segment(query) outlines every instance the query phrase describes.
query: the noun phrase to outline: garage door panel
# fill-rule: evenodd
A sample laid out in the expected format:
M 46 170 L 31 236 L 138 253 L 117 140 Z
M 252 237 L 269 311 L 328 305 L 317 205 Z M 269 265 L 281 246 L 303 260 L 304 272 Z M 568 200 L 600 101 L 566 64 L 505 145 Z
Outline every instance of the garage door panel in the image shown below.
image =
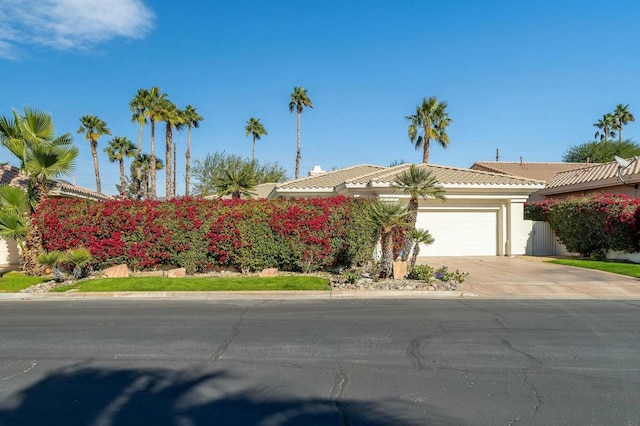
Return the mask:
M 420 256 L 478 256 L 497 255 L 497 212 L 492 210 L 483 211 L 427 211 L 419 212 L 416 227 L 423 229 L 428 229 L 435 240 L 432 245 L 421 245 Z

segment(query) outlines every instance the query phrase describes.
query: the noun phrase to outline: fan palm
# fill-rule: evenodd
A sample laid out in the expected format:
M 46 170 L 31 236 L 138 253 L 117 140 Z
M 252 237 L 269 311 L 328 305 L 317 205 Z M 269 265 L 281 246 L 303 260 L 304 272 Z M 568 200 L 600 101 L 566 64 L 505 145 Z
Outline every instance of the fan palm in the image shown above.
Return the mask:
M 185 124 L 187 127 L 187 145 L 185 153 L 185 158 L 186 162 L 185 167 L 185 196 L 189 196 L 190 183 L 191 167 L 191 128 L 199 128 L 199 122 L 203 120 L 203 117 L 199 115 L 195 108 L 188 104 L 182 112 L 182 116 Z
M 435 240 L 428 230 L 413 228 L 408 231 L 407 235 L 409 239 L 413 244 L 411 258 L 409 262 L 409 270 L 412 270 L 415 266 L 420 250 L 420 244 L 432 244 Z
M 145 114 L 149 120 L 151 129 L 151 142 L 149 158 L 150 174 L 150 195 L 148 192 L 147 197 L 150 196 L 155 199 L 157 195 L 156 186 L 156 178 L 157 164 L 155 152 L 155 123 L 159 120 L 159 116 L 162 112 L 167 95 L 163 93 L 160 88 L 154 86 L 147 92 Z
M 379 231 L 382 250 L 381 263 L 381 276 L 384 278 L 391 276 L 393 268 L 393 232 L 398 229 L 406 227 L 406 219 L 408 215 L 406 208 L 397 203 L 376 202 L 372 204 L 366 217 L 367 221 Z
M 409 213 L 407 217 L 407 228 L 410 230 L 415 228 L 417 218 L 419 202 L 419 198 L 425 199 L 437 199 L 442 201 L 446 200 L 445 192 L 431 172 L 423 165 L 421 166 L 411 165 L 409 169 L 398 175 L 392 183 L 392 187 L 399 189 L 410 196 L 410 198 L 407 209 Z M 402 260 L 407 260 L 412 246 L 412 240 L 405 235 L 402 248 Z
M 618 132 L 619 143 L 623 142 L 622 141 L 622 130 L 623 126 L 631 122 L 635 121 L 635 117 L 633 115 L 628 109 L 629 105 L 618 104 L 615 109 L 613 113 L 616 123 L 616 128 Z
M 291 95 L 291 99 L 289 105 L 289 110 L 291 114 L 295 110 L 297 114 L 297 147 L 295 171 L 295 179 L 299 179 L 299 173 L 301 157 L 300 130 L 300 117 L 305 107 L 313 108 L 312 102 L 307 94 L 307 90 L 302 87 L 294 87 L 294 91 Z
M 449 143 L 449 137 L 446 132 L 447 128 L 451 121 L 446 110 L 447 102 L 438 102 L 436 97 L 432 97 L 424 98 L 422 104 L 416 107 L 416 113 L 412 115 L 405 117 L 409 122 L 408 131 L 408 135 L 412 143 L 414 143 L 416 149 L 423 148 L 423 163 L 429 163 L 429 153 L 431 140 L 437 141 L 442 147 L 446 149 Z
M 27 195 L 21 188 L 13 186 L 0 186 L 0 238 L 12 238 L 23 253 L 25 249 L 26 225 L 28 219 L 29 203 Z
M 120 179 L 121 183 L 120 190 L 121 197 L 124 197 L 125 193 L 126 183 L 124 165 L 124 158 L 131 158 L 135 157 L 135 148 L 132 142 L 126 137 L 117 136 L 112 139 L 104 150 L 107 154 L 110 161 L 111 162 L 119 161 Z
M 603 115 L 604 116 L 592 125 L 600 130 L 595 133 L 595 138 L 605 142 L 609 142 L 609 137 L 615 138 L 615 132 L 612 130 L 617 128 L 617 124 L 616 119 L 613 114 L 607 113 Z
M 111 132 L 107 126 L 107 123 L 95 116 L 90 115 L 86 115 L 80 118 L 81 125 L 77 132 L 78 134 L 84 134 L 84 139 L 90 141 L 91 151 L 93 159 L 96 182 L 96 188 L 97 192 L 101 193 L 101 185 L 97 152 L 97 144 L 100 137 L 104 135 L 111 135 Z
M 151 159 L 150 155 L 144 153 L 134 159 L 131 165 L 132 179 L 135 183 L 134 184 L 133 192 L 137 192 L 145 198 L 149 198 L 150 192 L 151 168 L 151 164 L 150 166 Z M 155 170 L 162 170 L 164 167 L 162 160 L 156 158 L 155 165 Z
M 245 135 L 246 136 L 252 135 L 252 162 L 255 162 L 256 158 L 255 157 L 255 146 L 256 140 L 260 140 L 261 136 L 268 134 L 260 120 L 252 117 L 247 121 L 247 125 L 245 127 L 246 132 Z
M 243 164 L 230 164 L 220 170 L 219 174 L 213 178 L 212 182 L 215 187 L 217 196 L 222 197 L 230 195 L 232 199 L 239 199 L 243 196 L 250 197 L 255 195 L 254 189 L 256 185 L 256 181 L 253 162 Z
M 157 118 L 160 120 L 165 122 L 165 139 L 166 143 L 165 147 L 166 151 L 165 162 L 165 188 L 166 198 L 168 199 L 174 196 L 172 180 L 172 172 L 173 130 L 178 129 L 185 123 L 176 105 L 172 102 L 165 98 L 159 105 L 159 108 Z

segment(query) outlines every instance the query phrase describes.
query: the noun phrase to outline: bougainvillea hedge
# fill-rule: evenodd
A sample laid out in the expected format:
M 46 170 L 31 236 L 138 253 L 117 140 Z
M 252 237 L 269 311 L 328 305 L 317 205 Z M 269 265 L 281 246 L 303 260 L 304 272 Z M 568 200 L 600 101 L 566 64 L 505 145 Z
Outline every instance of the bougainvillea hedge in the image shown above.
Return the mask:
M 534 203 L 528 203 L 525 207 L 525 218 L 533 220 L 544 220 L 548 222 L 558 238 L 566 247 L 570 251 L 579 253 L 585 256 L 603 256 L 609 249 L 631 252 L 640 251 L 639 231 L 640 199 L 622 194 L 603 194 L 572 198 L 560 201 L 550 200 Z
M 189 273 L 232 267 L 245 271 L 254 271 L 269 267 L 306 272 L 336 265 L 362 264 L 371 258 L 376 236 L 365 220 L 367 201 L 342 197 L 292 200 L 207 200 L 187 197 L 164 202 L 156 201 L 113 200 L 104 202 L 66 199 L 48 199 L 40 208 L 35 218 L 42 229 L 45 250 L 65 250 L 82 246 L 88 248 L 93 256 L 94 267 L 99 268 L 125 263 L 135 270 L 153 269 L 165 265 L 185 267 Z

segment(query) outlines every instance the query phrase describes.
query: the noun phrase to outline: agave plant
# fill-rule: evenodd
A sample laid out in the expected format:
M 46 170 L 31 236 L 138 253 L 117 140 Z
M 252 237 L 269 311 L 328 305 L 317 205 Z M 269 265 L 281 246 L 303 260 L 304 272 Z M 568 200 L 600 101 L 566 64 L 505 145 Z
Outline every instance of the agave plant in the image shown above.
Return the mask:
M 80 248 L 69 250 L 65 253 L 65 261 L 73 265 L 72 273 L 75 279 L 85 278 L 88 274 L 88 266 L 92 259 L 92 256 L 88 249 L 81 247 Z

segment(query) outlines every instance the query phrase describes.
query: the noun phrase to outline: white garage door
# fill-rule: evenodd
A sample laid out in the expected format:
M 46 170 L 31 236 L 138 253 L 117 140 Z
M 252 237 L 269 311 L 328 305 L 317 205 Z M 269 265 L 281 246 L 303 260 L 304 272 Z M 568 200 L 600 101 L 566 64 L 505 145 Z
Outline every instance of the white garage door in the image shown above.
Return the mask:
M 490 256 L 497 255 L 497 211 L 492 210 L 484 211 L 433 211 L 419 212 L 416 227 L 429 230 L 435 241 L 432 245 L 421 246 L 420 256 Z

